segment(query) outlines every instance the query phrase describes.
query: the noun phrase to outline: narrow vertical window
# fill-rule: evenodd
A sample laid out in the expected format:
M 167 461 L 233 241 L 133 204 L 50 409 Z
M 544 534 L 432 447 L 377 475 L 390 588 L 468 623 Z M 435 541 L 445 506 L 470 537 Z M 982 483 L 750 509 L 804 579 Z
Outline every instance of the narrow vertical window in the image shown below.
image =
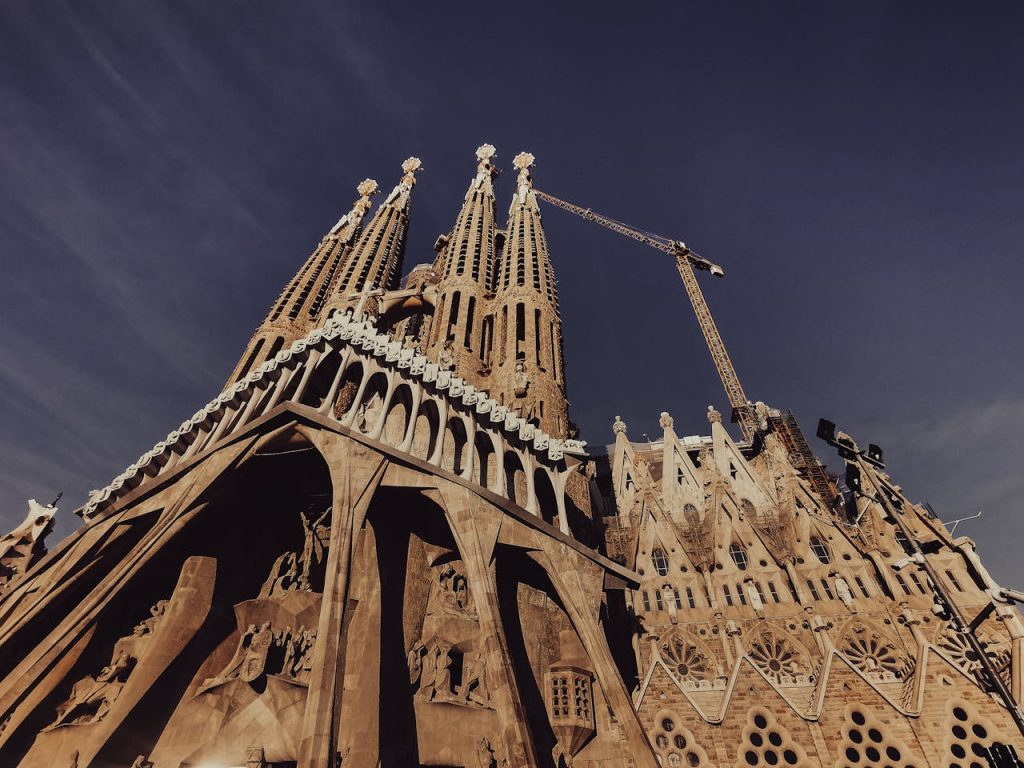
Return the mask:
M 499 364 L 503 364 L 505 362 L 507 350 L 507 343 L 508 307 L 506 304 L 502 309 L 500 332 Z
M 814 600 L 820 600 L 820 597 L 817 591 L 816 587 L 814 583 L 811 579 L 807 579 L 807 585 L 809 589 Z
M 681 597 L 678 588 L 673 587 L 672 589 L 675 606 L 677 610 L 681 610 L 683 606 L 682 605 Z
M 539 309 L 535 309 L 534 314 L 535 346 L 535 353 L 536 363 L 538 367 L 542 367 L 541 352 L 541 313 Z
M 446 341 L 452 334 L 452 328 L 457 323 L 460 307 L 461 293 L 456 291 L 453 295 L 450 307 L 449 316 L 446 330 L 445 337 L 442 341 Z
M 855 576 L 854 580 L 857 586 L 865 598 L 869 598 L 871 596 L 864 582 L 860 576 Z
M 946 570 L 945 572 L 949 580 L 954 587 L 958 591 L 964 591 L 962 587 L 956 578 L 951 570 Z
M 734 604 L 730 588 L 728 584 L 723 584 L 723 591 L 726 601 L 727 605 L 733 606 Z
M 470 296 L 468 301 L 467 310 L 467 317 L 463 343 L 466 348 L 472 350 L 472 339 L 474 327 L 474 320 L 476 301 L 476 296 Z
M 520 353 L 522 353 L 522 346 L 525 342 L 526 338 L 525 319 L 525 305 L 522 303 L 517 303 L 516 308 L 516 352 L 515 359 L 518 360 Z
M 830 600 L 835 598 L 833 594 L 828 583 L 827 579 L 823 578 L 821 580 L 821 584 L 824 592 Z
M 747 604 L 747 599 L 746 592 L 742 584 L 737 584 L 736 589 L 738 598 L 741 605 L 746 606 Z
M 773 582 L 769 581 L 768 584 L 768 588 L 774 603 L 780 603 L 780 597 L 776 587 Z
M 642 599 L 644 607 L 645 612 L 651 612 L 651 605 L 647 591 L 642 591 Z
M 896 579 L 905 593 L 910 596 L 911 592 L 907 584 L 900 573 L 896 573 L 895 576 Z
M 257 342 L 242 368 L 240 371 L 236 380 L 240 380 L 248 374 L 265 342 L 265 338 L 260 338 Z
M 765 594 L 759 582 L 754 582 L 754 585 L 762 604 L 766 604 L 767 602 Z
M 556 349 L 556 345 L 555 326 L 553 320 L 549 325 L 551 354 L 551 367 L 552 373 L 557 381 L 559 377 Z
M 696 608 L 696 603 L 694 595 L 692 590 L 690 587 L 686 587 L 685 590 L 687 599 L 687 603 L 690 608 Z
M 664 607 L 662 597 L 662 591 L 658 588 L 654 593 L 658 611 L 664 610 Z
M 667 558 L 664 552 L 661 548 L 655 548 L 651 555 L 652 563 L 657 573 L 661 576 L 667 576 L 669 566 Z
M 926 594 L 928 590 L 924 586 L 919 578 L 917 573 L 913 572 L 910 572 L 910 577 L 916 586 L 918 590 L 922 594 Z

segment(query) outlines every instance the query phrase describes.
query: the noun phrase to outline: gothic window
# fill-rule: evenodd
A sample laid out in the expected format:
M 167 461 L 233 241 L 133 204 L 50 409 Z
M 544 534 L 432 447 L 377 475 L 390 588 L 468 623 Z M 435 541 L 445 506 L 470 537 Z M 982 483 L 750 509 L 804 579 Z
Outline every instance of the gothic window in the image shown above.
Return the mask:
M 672 590 L 674 599 L 674 603 L 677 610 L 681 610 L 683 608 L 680 593 L 678 589 L 673 587 Z
M 660 611 L 664 610 L 663 600 L 662 593 L 660 589 L 656 589 L 654 592 L 657 608 Z
M 728 584 L 723 584 L 723 590 L 726 602 L 728 606 L 733 606 L 734 604 L 730 588 Z
M 644 590 L 641 594 L 645 612 L 651 612 L 651 605 L 648 593 Z
M 814 600 L 819 600 L 821 599 L 817 591 L 816 587 L 812 579 L 807 579 L 807 584 Z
M 864 582 L 860 576 L 855 576 L 853 579 L 865 598 L 869 598 L 871 596 Z
M 685 682 L 698 682 L 710 679 L 715 673 L 715 666 L 712 660 L 694 643 L 689 641 L 680 633 L 672 631 L 661 645 L 660 652 L 662 659 L 671 671 Z
M 953 662 L 967 673 L 979 678 L 983 677 L 983 669 L 979 654 L 962 633 L 957 632 L 949 625 L 938 642 L 939 648 L 945 652 Z M 986 654 L 992 662 L 1005 682 L 1009 683 L 1010 659 L 1010 652 L 1005 643 L 992 642 L 988 636 L 981 635 L 979 639 Z
M 825 594 L 826 594 L 828 599 L 835 599 L 827 580 L 828 579 L 822 578 L 821 581 L 821 585 Z
M 801 654 L 789 640 L 769 630 L 764 630 L 752 640 L 748 649 L 748 654 L 753 662 L 764 674 L 778 683 L 797 682 L 804 677 L 807 665 Z
M 687 599 L 687 603 L 690 608 L 696 608 L 696 604 L 693 592 L 690 587 L 686 587 L 685 590 Z
M 651 557 L 652 563 L 659 576 L 666 576 L 668 573 L 669 566 L 667 558 L 664 552 L 661 548 L 655 548 L 652 553 Z
M 904 679 L 909 670 L 909 661 L 889 640 L 861 625 L 856 625 L 845 638 L 840 648 L 841 653 L 860 671 L 870 679 L 887 681 Z
M 742 546 L 737 543 L 732 543 L 729 548 L 729 554 L 734 563 L 739 570 L 746 570 L 748 566 L 748 561 L 746 553 Z
M 945 572 L 949 580 L 954 587 L 958 591 L 964 591 L 962 587 L 954 575 L 952 571 L 947 569 Z
M 747 600 L 746 593 L 744 589 L 742 584 L 736 584 L 736 590 L 738 599 L 741 605 L 746 606 L 747 604 Z
M 762 604 L 765 604 L 767 601 L 763 590 L 759 582 L 754 582 L 754 586 L 757 592 Z
M 831 558 L 830 553 L 824 541 L 819 536 L 812 536 L 810 542 L 810 548 L 814 554 L 821 563 L 826 565 L 831 562 Z
M 774 603 L 780 603 L 780 597 L 775 585 L 772 581 L 768 581 L 768 589 Z
M 905 593 L 905 594 L 910 595 L 911 591 L 909 587 L 903 578 L 901 574 L 897 573 L 895 575 L 896 579 Z
M 897 542 L 906 553 L 910 554 L 912 550 L 906 537 L 901 529 L 897 529 L 895 532 L 895 538 Z
M 927 594 L 927 590 L 918 576 L 915 572 L 911 571 L 909 575 L 912 580 L 920 593 Z

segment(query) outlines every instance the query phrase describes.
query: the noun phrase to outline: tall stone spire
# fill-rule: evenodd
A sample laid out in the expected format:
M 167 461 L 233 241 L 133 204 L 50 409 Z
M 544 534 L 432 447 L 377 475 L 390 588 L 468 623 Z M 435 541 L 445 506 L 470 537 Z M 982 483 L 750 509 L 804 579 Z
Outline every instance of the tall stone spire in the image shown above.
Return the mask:
M 242 378 L 257 364 L 275 354 L 296 339 L 306 334 L 319 320 L 326 299 L 359 234 L 363 218 L 371 206 L 370 197 L 378 192 L 378 182 L 367 178 L 357 186 L 359 197 L 321 241 L 282 292 L 265 319 L 257 329 L 231 375 L 229 383 Z
M 530 171 L 534 163 L 534 155 L 524 152 L 516 156 L 513 163 L 518 172 L 517 189 L 509 211 L 506 237 L 495 280 L 495 318 L 494 371 L 491 377 L 492 395 L 537 422 L 549 433 L 561 436 L 568 433 L 567 406 L 563 361 L 561 324 L 555 280 Z
M 324 317 L 329 317 L 334 309 L 355 306 L 359 301 L 358 294 L 375 290 L 390 290 L 396 288 L 401 275 L 412 188 L 416 183 L 415 174 L 423 166 L 419 158 L 411 157 L 402 164 L 403 176 L 378 209 L 372 220 L 358 239 L 325 306 Z
M 489 366 L 493 339 L 493 316 L 485 312 L 493 277 L 495 242 L 495 201 L 492 181 L 498 172 L 492 162 L 496 152 L 492 145 L 484 144 L 476 150 L 477 171 L 466 193 L 464 202 L 452 231 L 440 241 L 441 248 L 435 270 L 441 277 L 438 287 L 437 307 L 425 348 L 434 357 L 445 348 L 445 357 L 471 382 L 479 370 Z

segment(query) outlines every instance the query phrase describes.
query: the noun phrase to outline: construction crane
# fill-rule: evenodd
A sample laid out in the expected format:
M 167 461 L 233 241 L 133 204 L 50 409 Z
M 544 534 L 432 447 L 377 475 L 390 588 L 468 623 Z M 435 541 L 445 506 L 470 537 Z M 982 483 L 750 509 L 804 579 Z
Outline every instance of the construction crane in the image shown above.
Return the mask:
M 629 227 L 618 221 L 560 199 L 534 188 L 536 196 L 553 205 L 611 230 L 674 256 L 679 274 L 681 278 L 733 411 L 733 420 L 737 422 L 745 440 L 752 440 L 756 430 L 754 415 L 723 341 L 695 275 L 694 268 L 719 276 L 724 276 L 724 270 L 718 265 L 698 255 L 683 243 Z

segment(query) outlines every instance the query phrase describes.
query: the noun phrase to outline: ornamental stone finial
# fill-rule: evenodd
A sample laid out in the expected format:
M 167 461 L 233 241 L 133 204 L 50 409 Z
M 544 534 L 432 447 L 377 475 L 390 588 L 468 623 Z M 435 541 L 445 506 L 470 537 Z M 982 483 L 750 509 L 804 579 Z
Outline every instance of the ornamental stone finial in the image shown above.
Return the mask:
M 402 169 L 405 173 L 400 182 L 400 184 L 410 188 L 415 184 L 415 173 L 422 169 L 422 163 L 420 159 L 415 157 L 411 157 L 402 163 Z
M 357 191 L 360 196 L 364 198 L 368 198 L 378 192 L 379 188 L 378 184 L 374 179 L 367 178 L 360 183 L 357 187 Z
M 479 161 L 484 162 L 491 160 L 496 154 L 496 149 L 492 144 L 485 143 L 476 150 L 476 156 Z
M 708 407 L 707 416 L 709 423 L 713 424 L 717 423 L 721 423 L 722 419 L 721 413 L 712 406 L 710 404 Z
M 519 185 L 525 185 L 529 184 L 530 178 L 530 173 L 529 169 L 534 165 L 535 158 L 530 152 L 520 152 L 513 160 L 513 166 L 519 170 L 518 181 Z
M 669 429 L 674 428 L 674 420 L 668 412 L 661 412 L 659 421 L 659 425 L 664 429 Z
M 615 420 L 613 423 L 612 428 L 613 433 L 617 435 L 620 434 L 625 435 L 626 433 L 627 427 L 626 423 L 622 421 L 620 416 L 616 415 Z

